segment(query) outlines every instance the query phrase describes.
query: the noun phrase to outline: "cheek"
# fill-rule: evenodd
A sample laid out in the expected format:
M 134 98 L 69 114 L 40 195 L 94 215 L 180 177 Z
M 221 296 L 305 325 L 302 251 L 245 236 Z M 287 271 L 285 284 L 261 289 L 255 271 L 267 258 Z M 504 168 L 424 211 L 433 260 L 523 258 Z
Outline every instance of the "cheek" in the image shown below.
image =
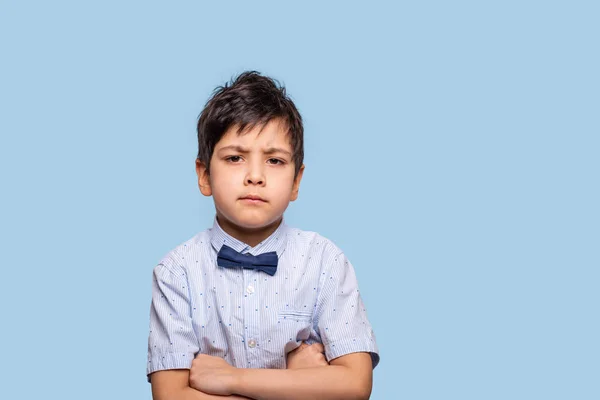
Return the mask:
M 223 192 L 229 192 L 233 188 L 240 185 L 239 184 L 243 178 L 243 172 L 240 170 L 231 169 L 231 170 L 227 172 L 221 171 L 215 171 L 211 177 L 211 183 L 212 187 L 217 189 Z
M 275 196 L 273 197 L 276 199 L 277 203 L 286 204 L 290 201 L 290 196 L 292 192 L 293 185 L 292 185 L 287 178 L 286 180 L 282 180 L 278 182 Z

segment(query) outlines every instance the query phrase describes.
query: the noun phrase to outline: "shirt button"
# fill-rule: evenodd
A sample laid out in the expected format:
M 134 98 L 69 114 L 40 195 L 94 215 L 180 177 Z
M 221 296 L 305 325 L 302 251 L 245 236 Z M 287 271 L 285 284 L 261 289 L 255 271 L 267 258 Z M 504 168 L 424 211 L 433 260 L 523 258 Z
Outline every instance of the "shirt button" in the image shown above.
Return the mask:
M 249 339 L 248 345 L 251 349 L 252 348 L 256 347 L 256 341 L 253 339 L 251 339 L 250 341 Z
M 250 294 L 254 293 L 254 291 L 255 291 L 253 286 L 251 285 L 250 284 L 247 288 L 247 292 Z

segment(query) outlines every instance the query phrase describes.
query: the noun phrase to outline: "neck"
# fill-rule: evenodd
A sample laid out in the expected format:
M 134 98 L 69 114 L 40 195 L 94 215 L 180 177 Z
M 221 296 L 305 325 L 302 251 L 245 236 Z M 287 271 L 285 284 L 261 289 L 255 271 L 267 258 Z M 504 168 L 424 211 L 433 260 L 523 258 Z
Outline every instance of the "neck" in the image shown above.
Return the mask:
M 254 247 L 267 238 L 277 229 L 282 221 L 282 216 L 274 222 L 266 226 L 254 229 L 250 229 L 237 226 L 229 221 L 219 213 L 217 213 L 217 221 L 219 225 L 227 234 L 247 244 L 252 247 Z

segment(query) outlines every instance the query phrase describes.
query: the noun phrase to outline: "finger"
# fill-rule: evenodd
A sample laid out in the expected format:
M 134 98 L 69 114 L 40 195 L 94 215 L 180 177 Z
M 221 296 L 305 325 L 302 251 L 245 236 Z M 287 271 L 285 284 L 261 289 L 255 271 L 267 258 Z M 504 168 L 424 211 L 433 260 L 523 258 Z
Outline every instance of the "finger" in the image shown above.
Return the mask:
M 310 346 L 310 345 L 303 341 L 298 348 L 300 350 L 298 351 L 305 349 L 305 348 Z
M 315 343 L 311 346 L 316 352 L 320 353 L 324 353 L 324 348 L 322 344 L 320 343 Z
M 296 353 L 301 351 L 305 348 L 309 346 L 304 343 L 303 341 L 299 346 L 292 350 L 287 353 L 289 354 Z

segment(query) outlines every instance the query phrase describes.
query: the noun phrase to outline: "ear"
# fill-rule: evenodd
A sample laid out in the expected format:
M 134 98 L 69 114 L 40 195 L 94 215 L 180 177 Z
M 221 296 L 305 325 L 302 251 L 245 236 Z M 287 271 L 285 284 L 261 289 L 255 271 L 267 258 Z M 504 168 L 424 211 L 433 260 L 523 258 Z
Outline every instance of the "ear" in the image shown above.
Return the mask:
M 195 162 L 196 166 L 196 172 L 198 179 L 198 185 L 201 192 L 204 196 L 212 196 L 212 190 L 210 184 L 209 173 L 204 163 L 197 158 Z
M 298 174 L 295 180 L 293 185 L 291 194 L 290 201 L 294 201 L 298 198 L 298 194 L 301 180 L 304 172 L 305 166 L 303 163 L 300 169 L 299 168 Z

